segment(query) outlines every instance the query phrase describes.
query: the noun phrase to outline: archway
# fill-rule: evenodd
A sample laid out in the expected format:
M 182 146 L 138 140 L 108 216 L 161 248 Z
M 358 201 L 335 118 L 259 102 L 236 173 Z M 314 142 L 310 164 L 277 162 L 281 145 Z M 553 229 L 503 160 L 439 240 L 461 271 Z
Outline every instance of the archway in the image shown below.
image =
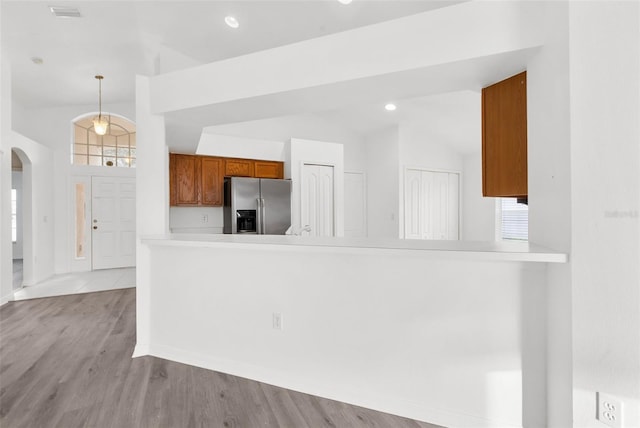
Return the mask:
M 24 151 L 13 146 L 11 151 L 12 163 L 11 180 L 12 232 L 13 289 L 21 288 L 24 284 L 32 284 L 34 266 L 33 249 L 32 182 L 32 162 Z

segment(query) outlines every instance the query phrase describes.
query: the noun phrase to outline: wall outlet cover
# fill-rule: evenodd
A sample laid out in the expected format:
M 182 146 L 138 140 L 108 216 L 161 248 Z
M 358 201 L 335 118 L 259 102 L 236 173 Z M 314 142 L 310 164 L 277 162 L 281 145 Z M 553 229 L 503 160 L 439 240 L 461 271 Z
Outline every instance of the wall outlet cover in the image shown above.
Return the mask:
M 596 417 L 599 421 L 608 426 L 614 428 L 623 428 L 623 404 L 621 400 L 610 395 L 599 392 L 596 393 L 597 412 Z

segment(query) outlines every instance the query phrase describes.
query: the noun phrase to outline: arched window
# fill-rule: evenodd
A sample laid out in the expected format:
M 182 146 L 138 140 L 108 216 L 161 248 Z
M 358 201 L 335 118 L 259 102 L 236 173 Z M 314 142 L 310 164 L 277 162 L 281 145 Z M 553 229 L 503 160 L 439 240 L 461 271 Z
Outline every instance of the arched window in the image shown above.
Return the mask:
M 72 149 L 72 164 L 79 165 L 130 167 L 136 167 L 136 135 L 135 124 L 124 118 L 116 116 L 109 116 L 109 125 L 107 133 L 103 136 L 97 135 L 94 130 L 92 120 L 95 115 L 89 115 L 74 121 L 74 141 Z

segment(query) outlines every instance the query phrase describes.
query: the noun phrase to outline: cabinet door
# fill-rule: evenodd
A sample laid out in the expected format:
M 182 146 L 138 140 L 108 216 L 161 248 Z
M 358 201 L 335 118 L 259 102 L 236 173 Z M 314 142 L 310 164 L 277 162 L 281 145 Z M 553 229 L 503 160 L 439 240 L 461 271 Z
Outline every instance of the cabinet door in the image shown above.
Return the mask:
M 519 74 L 490 86 L 482 89 L 482 149 L 483 171 L 483 195 L 495 197 L 527 197 L 527 146 L 526 71 Z
M 225 159 L 225 171 L 224 175 L 227 176 L 254 177 L 254 161 L 246 159 Z
M 256 160 L 254 164 L 254 176 L 258 178 L 265 178 L 282 179 L 284 175 L 283 172 L 283 162 L 273 161 L 262 161 Z
M 201 157 L 201 176 L 202 180 L 201 184 L 202 192 L 202 197 L 201 204 L 207 206 L 222 206 L 223 198 L 223 190 L 222 159 L 211 157 Z
M 175 205 L 199 205 L 200 196 L 200 159 L 198 156 L 173 154 L 175 181 Z

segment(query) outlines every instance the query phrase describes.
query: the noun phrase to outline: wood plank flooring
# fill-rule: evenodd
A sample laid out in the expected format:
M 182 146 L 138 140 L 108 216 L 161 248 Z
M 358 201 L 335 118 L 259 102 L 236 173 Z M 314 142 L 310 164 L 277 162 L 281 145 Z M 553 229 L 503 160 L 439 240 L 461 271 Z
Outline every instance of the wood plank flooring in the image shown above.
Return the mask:
M 249 427 L 289 427 L 293 428 L 318 427 L 437 427 L 429 424 L 374 411 L 216 372 L 152 357 L 131 358 L 135 342 L 135 289 L 120 290 L 11 302 L 0 308 L 0 427 L 5 428 L 36 427 L 40 428 L 105 427 L 121 428 L 136 427 Z

